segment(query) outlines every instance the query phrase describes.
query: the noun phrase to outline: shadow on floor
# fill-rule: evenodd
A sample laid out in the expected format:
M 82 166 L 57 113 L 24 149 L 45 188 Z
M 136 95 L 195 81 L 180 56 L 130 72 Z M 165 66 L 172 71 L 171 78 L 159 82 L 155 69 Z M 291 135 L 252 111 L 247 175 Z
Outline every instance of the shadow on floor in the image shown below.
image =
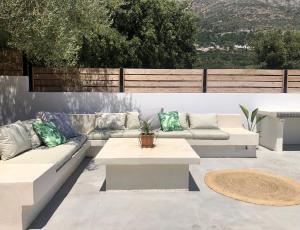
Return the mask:
M 195 181 L 192 175 L 191 174 L 190 172 L 189 174 L 189 191 L 200 191 L 200 190 Z M 100 192 L 102 192 L 106 191 L 106 181 L 105 179 L 100 189 Z
M 193 177 L 190 172 L 189 175 L 189 191 L 200 191 L 200 190 Z
M 48 203 L 38 216 L 33 222 L 30 226 L 29 229 L 42 229 L 48 222 L 54 213 L 71 190 L 72 188 L 75 184 L 77 180 L 84 170 L 93 170 L 95 166 L 94 167 L 93 159 L 91 158 L 85 158 L 74 172 L 67 180 L 59 190 L 54 196 Z M 190 172 L 189 174 L 189 191 L 200 191 L 200 190 Z M 100 190 L 101 191 L 105 191 L 106 189 L 106 180 L 105 180 Z
M 65 198 L 68 194 L 74 185 L 81 174 L 85 169 L 89 170 L 90 161 L 91 163 L 92 158 L 84 158 L 80 165 L 78 167 L 74 172 L 67 180 L 59 190 L 54 196 L 48 203 L 38 216 L 33 222 L 30 226 L 29 229 L 40 229 L 44 227 Z
M 300 145 L 298 144 L 291 144 L 287 145 L 283 145 L 283 151 L 300 151 Z

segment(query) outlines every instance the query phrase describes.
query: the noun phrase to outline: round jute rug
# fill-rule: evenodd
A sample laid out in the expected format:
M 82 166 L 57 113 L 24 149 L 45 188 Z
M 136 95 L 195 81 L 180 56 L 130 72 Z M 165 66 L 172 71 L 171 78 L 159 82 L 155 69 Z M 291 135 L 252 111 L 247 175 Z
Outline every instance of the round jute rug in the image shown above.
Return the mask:
M 300 204 L 300 184 L 291 179 L 271 173 L 261 171 L 253 169 L 248 169 L 244 170 L 240 169 L 229 169 L 225 170 L 220 170 L 207 173 L 205 177 L 205 182 L 209 188 L 223 195 L 242 201 L 255 204 L 277 206 L 287 206 Z

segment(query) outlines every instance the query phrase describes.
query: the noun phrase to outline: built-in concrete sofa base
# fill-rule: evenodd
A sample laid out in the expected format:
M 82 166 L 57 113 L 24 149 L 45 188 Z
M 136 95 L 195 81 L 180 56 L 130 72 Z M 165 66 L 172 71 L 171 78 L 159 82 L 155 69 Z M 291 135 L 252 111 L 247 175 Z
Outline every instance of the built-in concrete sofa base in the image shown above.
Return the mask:
M 192 145 L 192 147 L 198 154 L 201 158 L 256 158 L 256 146 L 198 146 Z
M 256 158 L 256 156 L 257 146 L 253 145 L 240 145 L 230 146 L 222 145 L 218 146 L 200 145 L 194 145 L 192 144 L 191 146 L 195 151 L 201 158 Z M 92 158 L 96 156 L 104 145 L 105 141 L 90 140 L 91 146 L 90 150 L 87 153 L 87 157 L 92 157 Z
M 36 164 L 38 163 L 30 164 L 29 163 L 23 164 L 20 163 L 16 164 L 1 164 L 1 171 L 5 174 L 0 176 L 0 189 L 1 193 L 0 200 L 1 205 L 0 212 L 0 230 L 19 230 L 26 229 L 37 216 L 64 183 L 79 165 L 84 158 L 86 153 L 89 150 L 90 144 L 88 141 L 82 145 L 80 149 L 76 151 L 68 161 L 58 170 L 55 164 Z

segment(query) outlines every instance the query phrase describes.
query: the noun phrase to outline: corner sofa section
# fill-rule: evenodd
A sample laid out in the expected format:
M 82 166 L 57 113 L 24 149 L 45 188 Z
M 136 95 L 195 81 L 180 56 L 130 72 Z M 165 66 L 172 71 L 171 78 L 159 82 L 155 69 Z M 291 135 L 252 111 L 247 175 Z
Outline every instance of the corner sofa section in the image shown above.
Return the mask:
M 0 210 L 0 230 L 13 230 L 26 229 L 69 177 L 79 165 L 86 155 L 86 152 L 89 151 L 90 145 L 85 135 L 70 139 L 67 143 L 51 148 L 41 147 L 27 151 L 7 161 L 0 160 L 0 201 L 1 205 Z

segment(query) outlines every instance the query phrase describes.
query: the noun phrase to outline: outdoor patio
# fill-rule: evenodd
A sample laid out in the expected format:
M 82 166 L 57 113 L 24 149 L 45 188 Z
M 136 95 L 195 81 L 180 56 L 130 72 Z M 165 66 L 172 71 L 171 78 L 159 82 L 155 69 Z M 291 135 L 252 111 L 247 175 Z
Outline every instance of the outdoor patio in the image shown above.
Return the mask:
M 279 153 L 260 148 L 257 154 L 257 158 L 202 158 L 200 165 L 192 166 L 190 170 L 196 185 L 192 183 L 189 188 L 195 191 L 168 191 L 164 190 L 156 191 L 100 191 L 105 178 L 105 166 L 99 166 L 87 157 L 32 224 L 30 229 L 73 229 L 130 230 L 137 229 L 141 230 L 148 229 L 185 229 L 198 230 L 203 229 L 224 230 L 228 229 L 233 230 L 258 230 L 263 229 L 294 230 L 299 229 L 300 221 L 300 206 L 277 207 L 258 205 L 242 202 L 221 195 L 209 189 L 204 182 L 204 177 L 207 172 L 212 170 L 232 168 L 253 168 L 268 171 L 300 181 L 300 152 L 295 151 Z

